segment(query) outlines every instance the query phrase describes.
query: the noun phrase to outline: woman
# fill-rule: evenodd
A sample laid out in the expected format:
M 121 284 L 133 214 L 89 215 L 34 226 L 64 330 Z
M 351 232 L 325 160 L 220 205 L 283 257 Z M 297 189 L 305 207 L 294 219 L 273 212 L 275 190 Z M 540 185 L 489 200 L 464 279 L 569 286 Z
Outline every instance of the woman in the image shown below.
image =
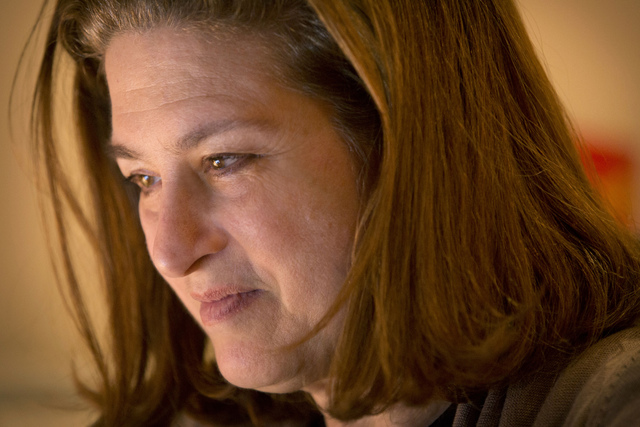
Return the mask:
M 627 425 L 639 416 L 640 333 L 634 326 L 640 307 L 638 244 L 609 216 L 584 176 L 562 110 L 536 58 L 511 1 L 250 0 L 212 1 L 59 0 L 56 4 L 36 93 L 34 124 L 54 208 L 70 295 L 100 375 L 98 387 L 80 386 L 102 414 L 95 425 L 180 425 L 186 418 L 208 425 L 271 425 L 358 422 L 362 425 L 581 425 L 587 422 Z M 77 278 L 67 220 L 73 217 L 87 235 L 100 261 L 108 305 L 111 339 L 108 350 L 97 340 Z M 57 154 L 71 143 L 55 135 L 54 85 L 70 71 L 54 67 L 63 56 L 72 58 L 74 115 L 90 203 L 83 207 Z

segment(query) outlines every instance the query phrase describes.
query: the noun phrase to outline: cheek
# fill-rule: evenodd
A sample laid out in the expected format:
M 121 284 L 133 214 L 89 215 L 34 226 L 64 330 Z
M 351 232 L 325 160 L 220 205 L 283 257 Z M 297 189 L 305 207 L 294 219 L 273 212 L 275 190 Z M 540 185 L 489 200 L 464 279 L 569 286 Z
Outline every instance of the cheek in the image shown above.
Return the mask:
M 337 169 L 327 169 L 314 165 L 305 172 L 293 173 L 289 176 L 280 176 L 267 184 L 263 183 L 253 191 L 250 200 L 235 218 L 240 244 L 244 247 L 257 270 L 277 284 L 283 302 L 290 307 L 303 300 L 308 304 L 312 303 L 323 310 L 341 287 L 348 268 L 358 210 L 358 202 L 355 182 L 349 164 Z M 318 173 L 308 174 L 309 169 Z
M 153 246 L 153 240 L 155 236 L 156 232 L 158 216 L 157 212 L 148 208 L 144 202 L 141 199 L 139 202 L 138 214 L 139 212 L 140 223 L 144 234 L 147 247 L 147 251 L 150 252 L 150 250 Z

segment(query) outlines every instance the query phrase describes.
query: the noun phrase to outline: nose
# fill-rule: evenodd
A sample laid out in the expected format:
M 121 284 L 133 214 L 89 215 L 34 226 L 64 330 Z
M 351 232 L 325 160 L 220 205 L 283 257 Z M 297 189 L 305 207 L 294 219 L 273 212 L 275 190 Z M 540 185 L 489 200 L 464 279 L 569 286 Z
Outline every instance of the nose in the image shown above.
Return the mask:
M 163 182 L 157 211 L 152 215 L 147 242 L 152 260 L 161 275 L 168 278 L 182 277 L 190 273 L 202 259 L 221 251 L 226 247 L 228 240 L 226 233 L 221 227 L 217 220 L 210 198 L 207 194 L 208 187 L 196 181 L 184 179 L 173 183 Z

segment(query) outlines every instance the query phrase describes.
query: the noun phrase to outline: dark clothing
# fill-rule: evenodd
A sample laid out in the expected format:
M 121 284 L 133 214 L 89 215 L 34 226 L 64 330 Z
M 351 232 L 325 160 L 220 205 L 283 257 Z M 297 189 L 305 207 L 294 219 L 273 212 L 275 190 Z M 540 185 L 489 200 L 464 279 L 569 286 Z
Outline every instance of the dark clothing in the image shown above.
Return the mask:
M 585 351 L 558 374 L 539 374 L 503 389 L 490 391 L 482 402 L 468 403 L 453 406 L 441 416 L 434 426 L 449 425 L 455 427 L 477 426 L 482 427 L 498 426 L 503 427 L 529 426 L 542 427 L 565 426 L 595 426 L 627 427 L 640 426 L 640 327 L 635 327 L 614 334 L 600 341 Z

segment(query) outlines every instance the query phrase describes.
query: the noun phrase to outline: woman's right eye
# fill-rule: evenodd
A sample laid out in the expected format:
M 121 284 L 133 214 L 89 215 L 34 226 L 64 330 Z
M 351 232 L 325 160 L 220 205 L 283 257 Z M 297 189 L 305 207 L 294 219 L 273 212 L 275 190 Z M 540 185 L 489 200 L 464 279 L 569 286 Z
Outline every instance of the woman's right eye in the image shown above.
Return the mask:
M 134 184 L 140 188 L 144 192 L 148 192 L 161 181 L 161 178 L 156 176 L 144 174 L 133 174 L 127 178 L 127 182 L 128 181 Z

